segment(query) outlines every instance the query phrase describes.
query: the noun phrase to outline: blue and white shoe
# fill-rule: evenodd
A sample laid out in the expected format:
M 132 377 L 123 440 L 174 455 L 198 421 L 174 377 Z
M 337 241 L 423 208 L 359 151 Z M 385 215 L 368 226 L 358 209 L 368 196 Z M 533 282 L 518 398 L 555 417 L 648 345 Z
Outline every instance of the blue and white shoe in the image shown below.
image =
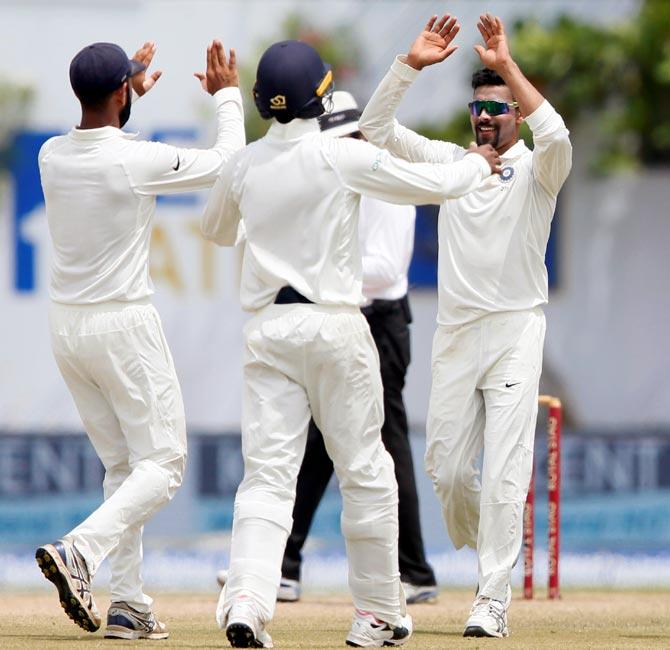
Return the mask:
M 393 626 L 376 618 L 372 613 L 356 609 L 354 615 L 351 629 L 346 640 L 346 645 L 354 647 L 370 647 L 399 646 L 405 644 L 409 639 L 412 633 L 412 618 L 408 615 L 404 616 L 400 625 Z
M 160 640 L 169 638 L 169 633 L 165 624 L 157 620 L 153 612 L 142 612 L 135 609 L 123 601 L 111 602 L 107 617 L 107 624 L 104 635 L 105 638 L 115 638 L 131 640 L 143 639 L 154 640 Z
M 94 632 L 100 628 L 101 618 L 91 593 L 89 572 L 85 561 L 73 544 L 65 540 L 60 540 L 50 544 L 46 544 L 38 548 L 35 555 L 37 563 L 46 578 L 55 585 L 58 591 L 61 605 L 68 617 L 79 626 L 88 632 Z
M 438 596 L 438 589 L 436 585 L 427 586 L 415 585 L 407 583 L 402 583 L 403 588 L 407 604 L 436 603 Z
M 300 600 L 301 594 L 301 586 L 299 581 L 282 577 L 278 588 L 277 597 L 277 601 L 282 602 L 296 602 Z
M 477 596 L 474 602 L 468 619 L 465 624 L 464 637 L 492 637 L 499 638 L 509 636 L 509 630 L 507 622 L 507 611 L 511 603 L 512 596 L 509 584 L 506 591 L 506 597 L 504 602 L 484 596 Z

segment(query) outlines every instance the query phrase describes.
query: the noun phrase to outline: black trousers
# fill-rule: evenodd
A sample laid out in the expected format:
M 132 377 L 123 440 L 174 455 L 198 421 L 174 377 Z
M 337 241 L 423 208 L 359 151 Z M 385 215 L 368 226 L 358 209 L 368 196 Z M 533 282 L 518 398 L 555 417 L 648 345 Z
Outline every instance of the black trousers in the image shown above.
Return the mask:
M 436 585 L 435 574 L 426 559 L 421 531 L 418 501 L 408 431 L 407 418 L 402 393 L 410 357 L 409 325 L 411 318 L 407 297 L 399 300 L 377 300 L 363 310 L 378 350 L 384 395 L 385 420 L 381 432 L 383 443 L 393 459 L 399 491 L 399 564 L 401 581 L 420 586 Z M 333 464 L 326 451 L 322 434 L 311 420 L 303 463 L 298 476 L 291 534 L 288 538 L 282 565 L 282 577 L 300 581 L 301 552 L 318 506 L 333 473 Z

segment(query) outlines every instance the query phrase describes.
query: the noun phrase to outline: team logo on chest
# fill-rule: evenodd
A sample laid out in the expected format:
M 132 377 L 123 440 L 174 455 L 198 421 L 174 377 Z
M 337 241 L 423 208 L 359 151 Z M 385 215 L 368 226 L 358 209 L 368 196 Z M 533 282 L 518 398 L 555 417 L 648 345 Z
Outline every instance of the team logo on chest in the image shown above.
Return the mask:
M 500 174 L 500 178 L 502 182 L 510 182 L 513 177 L 515 172 L 513 167 L 509 166 L 510 167 L 505 167 L 501 170 Z

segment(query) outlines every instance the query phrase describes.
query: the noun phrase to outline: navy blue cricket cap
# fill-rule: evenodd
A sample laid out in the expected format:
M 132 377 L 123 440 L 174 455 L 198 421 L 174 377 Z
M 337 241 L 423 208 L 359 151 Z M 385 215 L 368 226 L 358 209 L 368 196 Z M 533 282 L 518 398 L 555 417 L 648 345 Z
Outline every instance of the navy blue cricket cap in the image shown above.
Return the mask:
M 71 85 L 76 96 L 82 101 L 94 103 L 102 100 L 119 87 L 130 77 L 144 70 L 146 66 L 138 61 L 129 58 L 121 47 L 112 43 L 99 42 L 86 46 L 76 54 L 71 63 L 69 73 Z
M 324 63 L 316 50 L 306 43 L 294 39 L 275 43 L 266 50 L 259 61 L 254 96 L 259 113 L 266 119 L 275 118 L 280 122 L 286 123 L 297 117 L 306 119 L 316 117 L 324 112 L 322 98 L 332 91 L 333 81 L 331 67 Z

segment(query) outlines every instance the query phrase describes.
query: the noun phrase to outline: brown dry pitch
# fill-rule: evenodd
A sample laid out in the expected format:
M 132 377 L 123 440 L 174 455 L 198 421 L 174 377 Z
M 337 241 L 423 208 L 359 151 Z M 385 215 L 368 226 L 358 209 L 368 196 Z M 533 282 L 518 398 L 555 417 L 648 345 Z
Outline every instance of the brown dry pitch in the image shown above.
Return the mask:
M 516 596 L 509 613 L 511 636 L 507 639 L 465 639 L 461 636 L 472 594 L 462 590 L 448 590 L 441 593 L 437 604 L 410 606 L 415 628 L 414 635 L 406 647 L 420 649 L 532 649 L 629 649 L 670 648 L 670 593 L 666 591 L 565 591 L 560 601 L 548 601 L 542 598 L 525 602 Z M 224 633 L 217 628 L 214 617 L 217 594 L 185 594 L 163 593 L 155 595 L 155 610 L 168 625 L 172 636 L 166 641 L 142 641 L 134 642 L 103 639 L 102 630 L 94 634 L 85 633 L 70 622 L 60 608 L 55 588 L 53 592 L 25 593 L 0 592 L 0 648 L 75 649 L 119 647 L 162 648 L 212 648 L 229 647 Z M 294 604 L 278 604 L 274 621 L 269 628 L 277 649 L 314 649 L 343 648 L 351 617 L 351 602 L 345 594 L 331 595 L 308 594 L 302 602 Z M 98 606 L 103 613 L 110 602 L 101 592 L 97 597 Z

